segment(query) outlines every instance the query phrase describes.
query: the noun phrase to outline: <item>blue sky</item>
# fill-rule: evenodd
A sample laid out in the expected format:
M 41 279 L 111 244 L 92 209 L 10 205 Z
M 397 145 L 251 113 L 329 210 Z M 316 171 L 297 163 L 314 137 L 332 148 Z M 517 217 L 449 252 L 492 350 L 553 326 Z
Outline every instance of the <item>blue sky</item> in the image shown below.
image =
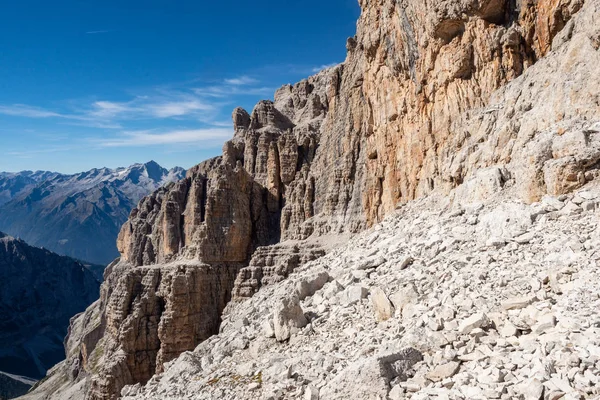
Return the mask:
M 223 142 L 232 136 L 231 111 L 239 104 L 250 111 L 258 100 L 271 98 L 278 86 L 304 79 L 323 66 L 342 62 L 345 57 L 345 39 L 355 34 L 355 23 L 360 11 L 357 0 L 304 0 L 300 2 L 267 0 L 244 1 L 120 0 L 67 0 L 55 2 L 44 0 L 22 0 L 3 4 L 0 18 L 0 171 L 45 170 L 71 173 L 104 166 L 115 167 L 153 159 L 166 167 L 178 165 L 188 168 L 207 158 L 220 154 Z

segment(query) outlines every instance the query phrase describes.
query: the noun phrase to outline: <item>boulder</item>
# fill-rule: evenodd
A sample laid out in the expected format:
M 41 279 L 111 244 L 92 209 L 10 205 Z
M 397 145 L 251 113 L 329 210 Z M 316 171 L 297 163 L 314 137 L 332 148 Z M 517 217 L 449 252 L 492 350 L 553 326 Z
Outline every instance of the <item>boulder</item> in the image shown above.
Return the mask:
M 273 323 L 275 338 L 279 341 L 289 340 L 292 335 L 297 333 L 308 324 L 308 322 L 300 305 L 300 299 L 296 296 L 291 296 L 279 300 L 274 308 Z

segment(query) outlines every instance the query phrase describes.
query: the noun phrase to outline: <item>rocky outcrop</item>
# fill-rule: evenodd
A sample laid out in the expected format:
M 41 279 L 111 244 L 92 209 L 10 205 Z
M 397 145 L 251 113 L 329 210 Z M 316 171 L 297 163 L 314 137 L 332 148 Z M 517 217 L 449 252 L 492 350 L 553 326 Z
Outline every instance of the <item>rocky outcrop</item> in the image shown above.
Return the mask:
M 556 130 L 560 121 L 574 130 L 578 129 L 566 115 L 573 112 L 591 119 L 597 110 L 587 101 L 597 96 L 584 87 L 593 81 L 592 88 L 599 84 L 590 73 L 590 64 L 583 58 L 599 56 L 585 35 L 570 45 L 587 54 L 570 55 L 565 58 L 581 57 L 582 62 L 565 63 L 562 72 L 582 87 L 580 92 L 573 90 L 571 98 L 558 101 L 562 94 L 561 85 L 551 86 L 557 64 L 542 66 L 511 87 L 512 92 L 494 92 L 521 75 L 547 53 L 562 25 L 569 25 L 566 31 L 587 30 L 583 22 L 576 24 L 566 22 L 581 7 L 582 1 L 540 2 L 473 1 L 449 1 L 433 4 L 409 1 L 364 2 L 356 36 L 348 41 L 348 57 L 344 65 L 339 90 L 341 94 L 331 109 L 323 126 L 320 146 L 329 149 L 316 163 L 326 176 L 317 182 L 317 188 L 336 187 L 332 199 L 339 193 L 353 193 L 352 200 L 360 203 L 357 213 L 364 215 L 367 223 L 379 221 L 399 203 L 426 195 L 437 189 L 447 192 L 457 187 L 481 169 L 493 165 L 508 166 L 524 199 L 533 202 L 548 190 L 546 180 L 541 177 L 544 164 L 553 158 L 531 142 L 538 132 Z M 339 188 L 331 184 L 337 181 L 331 175 L 341 170 L 358 171 L 354 177 L 347 176 Z M 324 168 L 333 160 L 351 160 L 347 168 Z M 521 173 L 524 168 L 532 173 L 526 176 Z M 568 32 L 555 41 L 556 47 Z M 568 52 L 567 46 L 557 52 Z M 338 156 L 331 158 L 336 149 Z M 321 211 L 317 202 L 316 211 Z
M 217 332 L 218 319 L 232 291 L 237 300 L 254 294 L 264 285 L 268 289 L 315 255 L 304 240 L 319 236 L 358 232 L 378 222 L 402 203 L 434 194 L 446 196 L 444 202 L 456 204 L 481 201 L 503 190 L 526 202 L 538 201 L 546 193 L 557 195 L 571 192 L 597 177 L 600 160 L 598 106 L 600 33 L 594 22 L 600 17 L 599 0 L 523 1 L 482 0 L 432 1 L 360 0 L 362 10 L 356 36 L 347 40 L 347 61 L 297 84 L 284 86 L 275 93 L 274 101 L 261 101 L 250 114 L 239 107 L 233 112 L 234 136 L 223 146 L 223 155 L 192 168 L 184 180 L 164 188 L 140 202 L 121 231 L 118 242 L 122 260 L 109 271 L 102 292 L 102 301 L 73 323 L 72 338 L 82 338 L 81 331 L 89 331 L 92 315 L 100 315 L 98 328 L 91 335 L 89 350 L 81 347 L 73 358 L 78 382 L 95 399 L 115 398 L 123 385 L 145 382 L 178 352 L 192 349 L 209 334 Z M 352 285 L 344 290 L 343 304 L 362 303 L 366 289 L 359 284 L 397 254 L 370 254 L 359 262 L 336 259 L 336 266 L 352 265 Z M 202 292 L 207 312 L 200 332 L 175 317 L 203 313 L 204 307 L 164 312 L 181 301 L 163 280 L 176 270 L 182 276 L 184 299 Z M 301 318 L 297 301 L 288 301 L 267 325 L 270 335 L 280 325 L 280 340 L 293 340 L 292 331 L 310 334 L 314 325 Z M 403 312 L 418 294 L 408 289 L 406 299 L 376 291 L 371 300 L 381 322 L 391 320 L 394 313 Z M 509 210 L 481 223 L 515 234 L 527 223 Z M 244 338 L 223 344 L 225 357 L 234 349 L 246 349 Z M 319 299 L 329 299 L 344 286 L 329 282 Z M 396 261 L 399 271 L 410 267 L 415 259 L 408 255 Z M 441 244 L 431 236 L 431 252 L 452 248 L 452 243 Z M 84 355 L 100 351 L 100 370 Z M 197 268 L 213 271 L 210 280 L 195 276 Z M 378 390 L 382 392 L 392 380 L 405 373 L 385 377 Z M 457 368 L 452 364 L 435 371 L 440 376 Z M 501 246 L 503 238 L 489 237 L 489 246 Z M 373 368 L 388 368 L 387 363 L 373 360 Z M 297 245 L 298 251 L 288 244 L 267 248 L 285 240 Z M 175 338 L 161 337 L 160 331 L 171 332 Z M 246 326 L 242 318 L 238 324 L 241 330 Z
M 248 266 L 242 269 L 239 273 L 236 279 L 233 291 L 233 298 L 239 300 L 253 296 L 261 287 L 279 282 L 285 279 L 298 267 L 308 262 L 319 258 L 326 254 L 322 246 L 312 244 L 289 244 L 285 243 L 272 246 L 259 247 L 253 254 Z
M 186 181 L 147 198 L 120 234 L 120 248 L 126 259 L 137 265 L 164 261 L 181 254 L 196 259 L 220 261 L 243 261 L 259 246 L 289 239 L 305 239 L 312 235 L 358 231 L 381 219 L 400 203 L 440 190 L 447 194 L 489 167 L 491 191 L 509 185 L 516 186 L 520 198 L 533 202 L 546 192 L 557 194 L 569 192 L 595 176 L 600 155 L 593 138 L 597 95 L 598 79 L 590 67 L 590 60 L 598 59 L 590 31 L 570 20 L 583 4 L 581 0 L 550 2 L 461 1 L 431 5 L 414 2 L 381 1 L 363 4 L 356 37 L 348 39 L 348 56 L 346 62 L 297 84 L 284 86 L 275 93 L 274 102 L 260 102 L 250 115 L 240 107 L 233 112 L 235 137 L 224 146 L 223 156 L 200 165 L 189 173 Z M 575 87 L 567 91 L 562 84 L 551 85 L 551 76 L 557 68 Z M 226 237 L 220 231 L 222 226 L 235 227 Z M 536 73 L 521 75 L 536 63 Z M 552 57 L 545 58 L 554 42 L 556 49 Z M 518 84 L 505 86 L 518 77 Z M 225 202 L 228 209 L 216 209 Z M 152 230 L 150 243 L 145 239 Z
M 84 338 L 81 363 L 92 373 L 90 394 L 92 398 L 110 398 L 118 395 L 121 387 L 132 382 L 145 382 L 156 373 L 160 373 L 165 363 L 175 358 L 184 351 L 191 349 L 218 331 L 223 309 L 230 299 L 232 284 L 238 269 L 226 265 L 174 264 L 167 266 L 135 268 L 121 264 L 114 266 L 115 270 L 110 273 L 107 284 L 102 287 L 100 303 L 104 311 L 99 322 L 104 335 L 98 340 L 95 332 Z

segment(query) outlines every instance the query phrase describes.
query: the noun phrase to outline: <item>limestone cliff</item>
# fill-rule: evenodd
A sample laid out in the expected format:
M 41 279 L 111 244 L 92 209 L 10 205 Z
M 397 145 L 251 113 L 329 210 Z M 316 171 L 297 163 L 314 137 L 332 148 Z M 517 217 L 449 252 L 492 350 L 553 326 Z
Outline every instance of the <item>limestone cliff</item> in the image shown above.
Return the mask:
M 250 114 L 241 108 L 233 112 L 235 136 L 224 145 L 222 156 L 203 163 L 189 171 L 186 178 L 142 200 L 120 232 L 118 244 L 122 259 L 108 270 L 100 302 L 74 321 L 67 345 L 68 359 L 33 395 L 55 393 L 56 398 L 76 387 L 57 378 L 67 369 L 79 389 L 94 399 L 115 399 L 124 385 L 145 382 L 178 354 L 191 349 L 217 330 L 223 309 L 231 297 L 249 297 L 262 286 L 284 279 L 294 267 L 323 253 L 302 241 L 320 236 L 358 232 L 379 221 L 401 203 L 436 192 L 448 195 L 456 202 L 482 199 L 501 190 L 511 190 L 515 196 L 532 203 L 546 193 L 557 194 L 570 192 L 598 176 L 600 156 L 599 92 L 600 32 L 594 23 L 600 12 L 599 0 L 550 0 L 528 1 L 478 0 L 432 1 L 360 0 L 362 11 L 355 37 L 348 39 L 346 62 L 292 86 L 284 86 L 275 93 L 274 101 L 261 101 Z

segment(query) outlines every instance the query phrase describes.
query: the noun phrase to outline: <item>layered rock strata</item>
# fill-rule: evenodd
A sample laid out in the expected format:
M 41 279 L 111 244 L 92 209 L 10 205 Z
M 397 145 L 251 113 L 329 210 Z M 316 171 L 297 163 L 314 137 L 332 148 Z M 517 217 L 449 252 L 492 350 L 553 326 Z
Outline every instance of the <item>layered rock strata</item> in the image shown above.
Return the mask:
M 298 267 L 308 262 L 319 258 L 325 255 L 325 251 L 320 245 L 312 245 L 304 244 L 282 244 L 271 246 L 260 247 L 253 254 L 248 267 L 243 268 L 239 273 L 236 279 L 233 294 L 234 299 L 239 300 L 253 296 L 261 287 L 280 282 L 286 278 Z

